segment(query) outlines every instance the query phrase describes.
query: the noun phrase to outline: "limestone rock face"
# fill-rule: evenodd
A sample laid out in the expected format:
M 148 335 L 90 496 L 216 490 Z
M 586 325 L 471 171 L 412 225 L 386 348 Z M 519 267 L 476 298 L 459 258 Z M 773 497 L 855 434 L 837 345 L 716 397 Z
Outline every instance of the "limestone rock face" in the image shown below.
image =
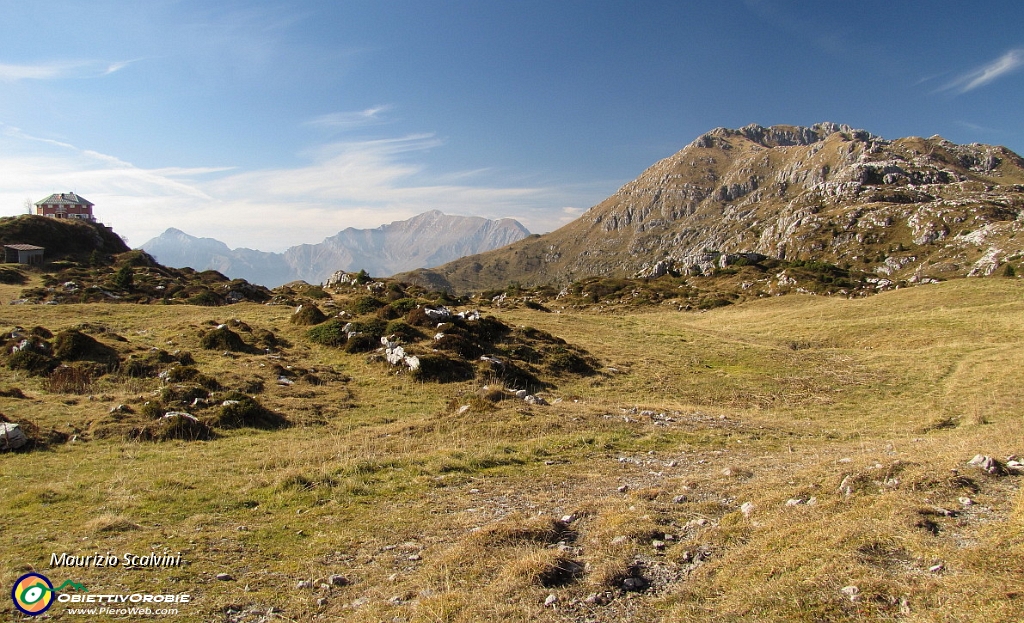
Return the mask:
M 1003 262 L 1024 258 L 1024 237 L 1013 235 L 1024 227 L 1024 159 L 1004 147 L 977 144 L 957 145 L 939 137 L 888 139 L 844 125 L 824 123 L 809 127 L 749 125 L 739 129 L 718 128 L 699 137 L 681 151 L 658 162 L 575 221 L 547 235 L 527 238 L 501 250 L 465 258 L 430 270 L 401 274 L 401 278 L 461 292 L 501 287 L 513 281 L 523 285 L 560 284 L 595 275 L 614 277 L 655 276 L 670 271 L 702 273 L 738 254 L 753 253 L 784 259 L 818 260 L 883 273 L 900 280 L 990 274 Z

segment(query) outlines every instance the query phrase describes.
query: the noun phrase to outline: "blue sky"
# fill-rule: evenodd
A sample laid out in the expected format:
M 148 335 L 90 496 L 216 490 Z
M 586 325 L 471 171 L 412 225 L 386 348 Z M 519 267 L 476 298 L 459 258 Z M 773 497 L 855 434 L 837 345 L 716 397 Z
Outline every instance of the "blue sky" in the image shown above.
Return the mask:
M 348 226 L 371 227 L 436 208 L 448 213 L 517 218 L 536 233 L 552 230 L 577 216 L 647 168 L 712 128 L 839 121 L 888 137 L 941 135 L 953 141 L 1001 144 L 1024 154 L 1024 3 L 1014 2 L 785 2 L 780 0 L 664 1 L 256 1 L 36 2 L 0 1 L 0 214 L 23 214 L 25 199 L 38 200 L 52 192 L 74 190 L 97 204 L 96 215 L 138 246 L 167 227 L 267 251 L 320 240 Z

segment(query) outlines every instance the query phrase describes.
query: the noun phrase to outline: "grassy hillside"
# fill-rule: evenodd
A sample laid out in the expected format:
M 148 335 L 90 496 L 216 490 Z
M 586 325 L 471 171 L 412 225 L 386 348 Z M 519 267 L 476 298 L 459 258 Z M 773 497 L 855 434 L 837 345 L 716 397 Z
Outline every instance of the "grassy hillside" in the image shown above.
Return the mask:
M 967 463 L 978 453 L 1001 460 L 1024 453 L 1021 435 L 1024 284 L 1012 279 L 966 279 L 894 291 L 856 300 L 797 295 L 751 301 L 699 313 L 646 309 L 603 314 L 595 307 L 551 313 L 525 308 L 488 310 L 523 336 L 550 334 L 589 354 L 597 374 L 545 376 L 544 404 L 529 404 L 486 376 L 446 383 L 425 382 L 370 355 L 311 342 L 308 327 L 290 321 L 294 308 L 243 303 L 227 307 L 97 304 L 0 307 L 0 329 L 45 327 L 53 344 L 73 329 L 99 346 L 60 350 L 65 366 L 87 367 L 113 352 L 121 364 L 77 386 L 20 369 L 0 368 L 0 410 L 8 420 L 32 423 L 33 450 L 0 455 L 6 503 L 0 581 L 5 587 L 31 567 L 59 582 L 71 577 L 95 592 L 189 592 L 193 597 L 174 620 L 637 621 L 936 621 L 1018 621 L 1024 609 L 1024 501 L 1020 476 L 991 474 Z M 49 569 L 50 554 L 143 553 L 182 552 L 183 567 L 165 569 Z M 162 435 L 147 403 L 189 407 L 192 396 L 213 434 Z M 249 400 L 274 417 L 229 421 Z M 229 349 L 207 336 L 226 329 L 241 337 L 243 345 Z M 74 619 L 55 603 L 54 620 Z M 152 368 L 129 374 L 128 360 Z M 0 616 L 18 621 L 9 601 Z M 232 391 L 239 404 L 219 402 Z

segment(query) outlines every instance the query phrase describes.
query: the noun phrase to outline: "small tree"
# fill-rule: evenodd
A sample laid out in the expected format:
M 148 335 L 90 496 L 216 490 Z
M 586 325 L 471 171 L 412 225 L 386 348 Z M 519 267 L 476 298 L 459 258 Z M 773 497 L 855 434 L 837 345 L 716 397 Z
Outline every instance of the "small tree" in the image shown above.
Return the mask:
M 116 273 L 113 280 L 114 286 L 119 289 L 129 291 L 133 288 L 134 282 L 134 274 L 131 266 L 126 264 L 119 269 Z
M 1016 272 L 1014 268 L 1011 264 L 1007 263 L 1003 269 L 1002 276 L 1011 278 L 1016 276 Z

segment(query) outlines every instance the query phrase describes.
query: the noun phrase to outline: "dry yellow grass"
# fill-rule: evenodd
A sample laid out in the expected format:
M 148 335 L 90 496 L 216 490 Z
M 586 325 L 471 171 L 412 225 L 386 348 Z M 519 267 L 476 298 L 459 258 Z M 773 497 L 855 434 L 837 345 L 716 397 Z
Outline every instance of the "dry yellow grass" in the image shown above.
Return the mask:
M 283 307 L 241 305 L 224 308 L 107 306 L 0 306 L 0 328 L 41 325 L 56 330 L 83 322 L 101 324 L 129 341 L 109 343 L 123 351 L 189 349 L 201 371 L 229 385 L 259 377 L 267 382 L 259 400 L 294 423 L 283 430 L 227 430 L 211 441 L 136 442 L 87 434 L 118 403 L 138 408 L 162 387 L 158 379 L 99 378 L 89 395 L 48 394 L 39 378 L 0 369 L 0 388 L 19 387 L 29 398 L 0 398 L 0 413 L 79 437 L 46 450 L 2 456 L 7 546 L 0 556 L 0 580 L 5 586 L 31 566 L 62 582 L 65 575 L 95 589 L 188 591 L 194 598 L 175 620 L 254 620 L 272 606 L 286 620 L 527 621 L 707 621 L 792 620 L 1019 621 L 1024 611 L 1024 504 L 1018 476 L 989 476 L 965 463 L 978 452 L 1002 459 L 1024 452 L 1021 432 L 1024 288 L 1012 279 L 953 281 L 856 300 L 791 296 L 697 314 L 650 312 L 611 315 L 495 310 L 505 322 L 542 328 L 588 350 L 607 366 L 599 375 L 565 383 L 545 394 L 551 405 L 533 407 L 515 399 L 484 406 L 477 383 L 422 384 L 360 356 L 310 344 Z M 260 354 L 225 354 L 198 348 L 198 329 L 234 317 L 290 341 L 276 360 Z M 48 569 L 50 553 L 145 552 L 181 550 L 185 566 L 165 569 Z M 269 370 L 276 363 L 337 373 L 326 385 L 276 386 Z M 644 578 L 645 591 L 622 591 L 625 578 Z M 331 574 L 344 575 L 350 584 L 328 585 Z

